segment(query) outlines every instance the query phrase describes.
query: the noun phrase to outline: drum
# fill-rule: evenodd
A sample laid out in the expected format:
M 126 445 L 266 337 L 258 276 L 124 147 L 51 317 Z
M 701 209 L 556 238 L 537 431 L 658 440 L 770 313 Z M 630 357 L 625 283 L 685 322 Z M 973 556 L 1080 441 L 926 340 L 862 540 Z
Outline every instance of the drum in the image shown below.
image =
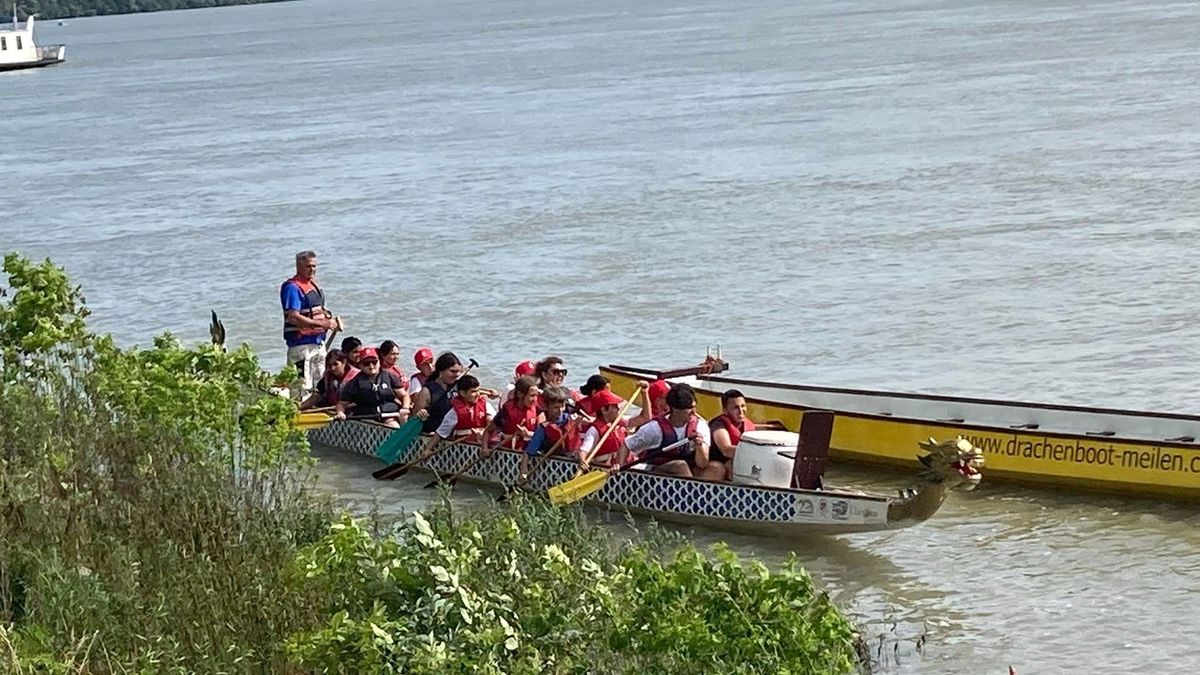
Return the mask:
M 767 430 L 754 430 L 743 434 L 737 447 L 733 462 L 732 480 L 734 484 L 790 488 L 794 463 L 794 459 L 780 455 L 781 451 L 794 456 L 800 435 L 791 432 Z

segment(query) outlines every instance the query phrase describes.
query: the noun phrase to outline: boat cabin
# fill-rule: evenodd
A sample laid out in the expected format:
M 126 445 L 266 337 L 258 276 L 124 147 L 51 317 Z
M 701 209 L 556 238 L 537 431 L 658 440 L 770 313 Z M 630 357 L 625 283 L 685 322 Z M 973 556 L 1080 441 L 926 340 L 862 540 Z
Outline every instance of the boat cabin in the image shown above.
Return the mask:
M 57 64 L 65 61 L 65 45 L 52 45 L 39 47 L 36 43 L 34 35 L 34 15 L 27 16 L 23 29 L 18 22 L 15 4 L 11 26 L 0 25 L 0 71 L 41 67 Z

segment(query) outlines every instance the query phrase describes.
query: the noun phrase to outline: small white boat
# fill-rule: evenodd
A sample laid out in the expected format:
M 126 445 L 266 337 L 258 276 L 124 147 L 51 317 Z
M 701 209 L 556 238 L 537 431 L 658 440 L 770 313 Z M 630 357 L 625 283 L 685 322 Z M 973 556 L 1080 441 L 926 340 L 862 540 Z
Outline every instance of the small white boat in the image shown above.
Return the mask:
M 34 15 L 28 16 L 23 29 L 18 22 L 15 4 L 11 27 L 0 27 L 0 71 L 43 67 L 62 63 L 65 59 L 65 45 L 37 46 L 34 34 Z

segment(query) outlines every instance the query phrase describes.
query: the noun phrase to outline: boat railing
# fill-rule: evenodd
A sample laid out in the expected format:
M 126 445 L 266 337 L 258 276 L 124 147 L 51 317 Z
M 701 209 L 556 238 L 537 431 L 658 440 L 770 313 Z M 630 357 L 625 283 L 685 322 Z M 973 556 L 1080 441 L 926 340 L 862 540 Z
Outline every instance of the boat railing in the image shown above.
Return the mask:
M 37 56 L 39 60 L 48 59 L 54 59 L 61 58 L 62 49 L 65 45 L 46 45 L 37 47 Z

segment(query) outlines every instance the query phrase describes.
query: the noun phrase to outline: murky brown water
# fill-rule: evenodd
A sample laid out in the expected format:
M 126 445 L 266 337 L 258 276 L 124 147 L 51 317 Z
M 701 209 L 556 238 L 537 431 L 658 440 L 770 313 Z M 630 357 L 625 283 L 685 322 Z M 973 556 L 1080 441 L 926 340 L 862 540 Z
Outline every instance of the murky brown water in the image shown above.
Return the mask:
M 574 385 L 600 362 L 669 367 L 698 360 L 706 344 L 722 343 L 738 377 L 1195 412 L 1197 349 L 1195 235 L 1200 209 L 1195 150 L 1200 134 L 1200 8 L 1191 3 L 636 2 L 311 2 L 80 20 L 41 28 L 43 42 L 68 42 L 70 63 L 45 71 L 1 74 L 0 244 L 34 256 L 52 255 L 84 284 L 98 327 L 129 343 L 166 329 L 202 341 L 210 307 L 219 310 L 233 339 L 251 341 L 273 363 L 282 358 L 276 291 L 294 251 L 315 246 L 322 256 L 321 281 L 355 335 L 455 349 L 482 362 L 484 378 L 498 384 L 519 360 L 556 352 L 567 357 Z M 1152 672 L 1192 672 L 1200 550 L 1195 507 L 1002 487 L 986 481 L 976 494 L 955 496 L 934 520 L 910 531 L 806 541 L 797 553 L 820 582 L 885 641 L 882 657 L 892 671 L 941 673 Z M 370 480 L 368 459 L 323 456 L 323 485 L 360 503 L 374 495 L 389 508 L 417 508 L 430 496 L 419 478 L 381 485 Z M 788 553 L 770 542 L 695 531 L 698 542 L 730 541 L 741 552 L 779 561 Z M 845 472 L 844 479 L 890 487 L 900 479 Z

